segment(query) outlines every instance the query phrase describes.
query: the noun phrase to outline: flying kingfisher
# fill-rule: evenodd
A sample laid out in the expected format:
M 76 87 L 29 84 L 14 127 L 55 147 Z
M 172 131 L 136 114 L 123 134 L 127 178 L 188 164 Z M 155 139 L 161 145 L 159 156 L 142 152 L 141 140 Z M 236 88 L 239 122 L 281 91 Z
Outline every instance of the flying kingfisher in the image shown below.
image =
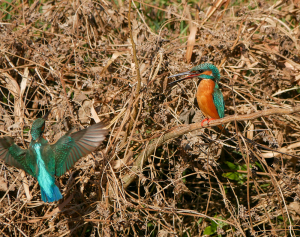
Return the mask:
M 220 80 L 220 75 L 219 71 L 217 67 L 213 65 L 208 63 L 204 63 L 194 67 L 189 71 L 170 76 L 169 78 L 179 76 L 185 75 L 189 75 L 186 77 L 173 82 L 169 83 L 169 85 L 176 83 L 180 81 L 196 77 L 202 79 L 198 87 L 196 96 L 199 107 L 203 113 L 206 118 L 201 123 L 202 127 L 204 122 L 208 120 L 208 122 L 215 119 L 224 118 L 224 112 L 225 108 L 224 99 L 222 93 L 219 88 L 218 83 Z M 223 126 L 219 125 L 220 130 L 223 131 Z
M 26 172 L 34 177 L 38 180 L 41 190 L 41 197 L 44 202 L 53 202 L 62 198 L 62 195 L 59 189 L 55 184 L 55 176 L 61 176 L 68 170 L 81 158 L 96 150 L 97 148 L 105 138 L 108 132 L 104 124 L 100 122 L 80 131 L 72 133 L 72 129 L 58 140 L 55 144 L 49 144 L 43 135 L 45 127 L 45 121 L 48 115 L 48 114 L 42 118 L 38 118 L 33 122 L 31 130 L 32 141 L 31 141 L 28 149 L 23 149 L 14 143 L 13 138 L 8 136 L 0 138 L 0 160 L 4 160 L 8 164 L 24 170 Z

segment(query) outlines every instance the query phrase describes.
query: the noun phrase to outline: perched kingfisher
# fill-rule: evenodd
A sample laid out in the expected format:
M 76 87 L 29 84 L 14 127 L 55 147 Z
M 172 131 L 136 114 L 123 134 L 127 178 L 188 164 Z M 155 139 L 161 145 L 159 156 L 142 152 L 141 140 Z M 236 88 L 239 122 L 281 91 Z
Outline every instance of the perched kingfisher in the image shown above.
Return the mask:
M 180 81 L 196 77 L 202 79 L 198 87 L 196 96 L 199 107 L 203 113 L 206 118 L 201 123 L 202 127 L 204 122 L 208 120 L 208 122 L 215 119 L 224 118 L 224 112 L 225 108 L 224 99 L 222 93 L 219 88 L 218 83 L 220 80 L 220 75 L 219 71 L 217 67 L 213 65 L 208 63 L 204 63 L 194 67 L 189 71 L 177 74 L 169 77 L 173 77 L 185 75 L 189 75 L 186 77 L 173 82 L 169 83 L 169 85 L 176 83 Z M 219 125 L 220 130 L 223 131 L 223 126 Z
M 8 136 L 0 138 L 0 160 L 4 160 L 8 164 L 24 170 L 26 172 L 34 177 L 38 180 L 41 190 L 41 197 L 44 202 L 53 202 L 62 198 L 62 195 L 59 189 L 55 184 L 55 176 L 61 176 L 68 170 L 81 158 L 96 150 L 97 148 L 105 138 L 108 132 L 103 123 L 98 123 L 77 132 L 71 133 L 73 129 L 72 129 L 58 140 L 55 144 L 49 144 L 43 135 L 45 127 L 45 119 L 47 118 L 48 114 L 42 118 L 38 118 L 33 122 L 31 130 L 32 141 L 31 141 L 28 149 L 23 149 L 14 143 L 13 138 Z

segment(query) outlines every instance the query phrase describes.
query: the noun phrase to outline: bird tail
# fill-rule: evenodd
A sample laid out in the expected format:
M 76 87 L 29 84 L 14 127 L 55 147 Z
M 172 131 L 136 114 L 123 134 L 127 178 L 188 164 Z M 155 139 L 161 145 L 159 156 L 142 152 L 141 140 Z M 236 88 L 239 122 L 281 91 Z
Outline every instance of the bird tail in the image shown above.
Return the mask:
M 49 188 L 47 194 L 41 186 L 41 196 L 43 201 L 46 202 L 52 202 L 60 200 L 62 197 L 62 195 L 58 187 L 55 184 L 53 185 Z

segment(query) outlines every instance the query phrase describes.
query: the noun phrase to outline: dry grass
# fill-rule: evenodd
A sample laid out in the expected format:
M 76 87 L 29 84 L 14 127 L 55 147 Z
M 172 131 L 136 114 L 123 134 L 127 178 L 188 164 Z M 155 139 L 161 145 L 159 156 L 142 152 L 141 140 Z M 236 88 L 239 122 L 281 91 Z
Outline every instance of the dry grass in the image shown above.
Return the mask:
M 300 204 L 299 166 L 300 128 L 299 112 L 282 114 L 280 109 L 299 111 L 300 56 L 299 1 L 252 1 L 241 3 L 217 0 L 213 6 L 206 2 L 186 4 L 174 2 L 134 2 L 128 19 L 128 1 L 45 1 L 6 1 L 0 2 L 0 129 L 1 135 L 13 136 L 17 144 L 26 149 L 30 141 L 29 129 L 33 120 L 43 115 L 52 107 L 45 136 L 53 143 L 73 126 L 82 127 L 99 120 L 106 120 L 110 125 L 110 134 L 97 152 L 78 161 L 73 169 L 56 180 L 65 198 L 57 204 L 42 203 L 37 180 L 15 168 L 2 164 L 0 172 L 0 236 L 202 236 L 206 234 L 229 236 L 299 236 Z M 167 87 L 169 75 L 188 70 L 194 65 L 209 62 L 219 66 L 222 76 L 220 85 L 225 99 L 226 115 L 235 115 L 226 125 L 233 139 L 222 137 L 212 128 L 201 128 L 198 123 L 204 118 L 194 101 L 198 80 L 184 81 L 171 88 Z M 269 116 L 257 117 L 251 114 L 273 108 Z

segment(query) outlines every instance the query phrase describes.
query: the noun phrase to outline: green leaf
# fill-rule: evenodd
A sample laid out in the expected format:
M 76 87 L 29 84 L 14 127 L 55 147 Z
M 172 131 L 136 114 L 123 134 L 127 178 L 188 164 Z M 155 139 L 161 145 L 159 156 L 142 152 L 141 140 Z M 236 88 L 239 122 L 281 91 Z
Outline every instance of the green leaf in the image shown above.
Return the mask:
M 270 186 L 270 184 L 264 184 L 260 185 L 261 188 L 265 188 Z
M 247 169 L 247 165 L 245 164 L 241 166 L 241 170 L 242 170 L 246 171 Z M 251 170 L 252 167 L 251 164 L 249 165 Z
M 247 176 L 246 174 L 242 174 L 237 172 L 227 172 L 229 173 L 224 173 L 222 176 L 229 179 L 236 181 L 240 184 L 243 184 L 245 181 Z
M 207 226 L 204 231 L 203 234 L 204 235 L 211 235 L 215 233 L 217 231 L 213 229 L 212 226 Z
M 206 227 L 203 233 L 203 235 L 212 235 L 216 233 L 219 226 L 219 228 L 224 228 L 222 227 L 229 225 L 226 223 L 221 221 L 221 220 L 225 220 L 225 218 L 215 215 L 214 217 L 218 219 L 220 219 L 220 221 L 210 220 L 211 221 L 211 225 Z
M 229 168 L 234 170 L 238 170 L 238 166 L 231 162 L 227 161 L 225 161 L 225 162 Z
M 239 181 L 239 173 L 235 172 L 230 172 L 222 174 L 223 177 L 227 178 L 232 180 Z
M 154 227 L 153 223 L 149 222 L 148 221 L 147 226 L 148 228 L 153 227 Z
M 262 165 L 258 162 L 256 161 L 255 163 L 257 167 L 259 167 L 264 173 L 265 170 Z
M 197 222 L 198 225 L 202 223 L 203 219 L 204 218 L 200 218 Z
M 222 227 L 229 225 L 226 223 L 221 221 L 217 221 L 219 228 L 224 228 Z M 226 219 L 220 216 L 218 217 L 219 216 L 215 216 L 216 218 L 221 220 L 225 220 Z

